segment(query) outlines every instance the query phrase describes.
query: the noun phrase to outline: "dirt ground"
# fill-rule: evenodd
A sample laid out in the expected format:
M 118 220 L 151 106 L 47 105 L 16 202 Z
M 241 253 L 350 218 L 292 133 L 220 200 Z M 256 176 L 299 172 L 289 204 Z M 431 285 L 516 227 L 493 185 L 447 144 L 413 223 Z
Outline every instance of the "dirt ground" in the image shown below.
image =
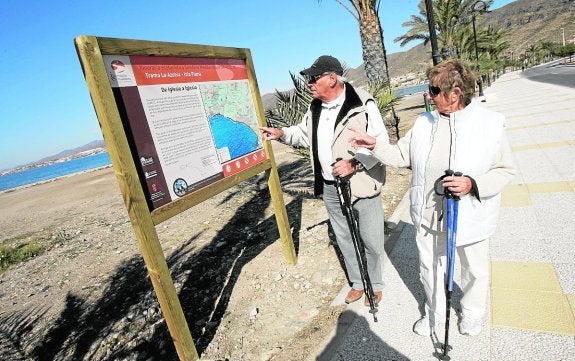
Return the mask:
M 335 247 L 330 243 L 326 211 L 321 200 L 311 197 L 312 179 L 308 161 L 300 158 L 286 146 L 275 142 L 274 151 L 298 258 L 296 266 L 287 264 L 282 252 L 266 181 L 263 176 L 255 177 L 212 198 L 160 224 L 156 228 L 198 353 L 202 360 L 312 360 L 321 352 L 326 338 L 333 329 L 343 308 L 329 305 L 347 281 Z M 50 246 L 44 254 L 12 267 L 0 275 L 0 360 L 178 360 L 177 355 L 151 285 L 112 168 L 108 167 L 0 194 L 1 243 L 16 243 L 32 238 Z M 407 190 L 410 171 L 389 168 L 382 197 L 388 218 Z M 397 109 L 403 134 L 422 107 L 423 99 L 420 95 L 406 98 Z

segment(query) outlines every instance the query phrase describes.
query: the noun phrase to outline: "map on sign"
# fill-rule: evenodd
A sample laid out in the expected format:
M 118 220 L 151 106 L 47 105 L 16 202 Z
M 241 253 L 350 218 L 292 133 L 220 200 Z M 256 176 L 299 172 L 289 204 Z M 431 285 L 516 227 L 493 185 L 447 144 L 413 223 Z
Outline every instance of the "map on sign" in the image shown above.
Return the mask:
M 200 86 L 204 107 L 212 132 L 219 157 L 222 163 L 245 155 L 261 148 L 262 144 L 258 134 L 258 125 L 249 87 L 249 82 L 226 82 L 224 83 L 207 83 Z
M 126 113 L 123 120 L 133 139 L 148 192 L 148 199 L 154 209 L 226 177 L 235 174 L 264 161 L 266 157 L 258 128 L 258 120 L 245 62 L 239 59 L 192 58 L 149 56 L 104 55 L 104 61 L 110 83 L 117 99 L 121 99 Z

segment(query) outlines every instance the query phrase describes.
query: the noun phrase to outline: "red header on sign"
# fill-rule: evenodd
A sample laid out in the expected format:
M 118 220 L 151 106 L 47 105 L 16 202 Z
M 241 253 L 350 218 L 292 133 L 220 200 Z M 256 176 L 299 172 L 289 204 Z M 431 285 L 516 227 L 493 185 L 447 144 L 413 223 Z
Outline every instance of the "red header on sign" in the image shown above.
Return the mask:
M 153 85 L 183 83 L 216 81 L 235 80 L 243 80 L 248 79 L 246 63 L 240 59 L 201 58 L 161 57 L 139 56 L 130 56 L 130 60 L 133 72 L 137 85 Z

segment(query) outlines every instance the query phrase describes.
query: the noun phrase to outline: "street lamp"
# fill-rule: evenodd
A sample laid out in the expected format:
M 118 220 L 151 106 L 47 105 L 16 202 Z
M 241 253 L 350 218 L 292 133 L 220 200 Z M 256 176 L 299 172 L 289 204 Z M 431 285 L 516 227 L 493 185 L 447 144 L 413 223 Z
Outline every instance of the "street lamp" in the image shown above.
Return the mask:
M 425 0 L 426 6 L 427 19 L 428 23 L 430 39 L 432 50 L 432 56 L 433 66 L 437 65 L 440 61 L 440 57 L 438 49 L 436 33 L 435 29 L 435 25 L 433 9 L 432 2 L 431 0 Z
M 564 28 L 561 28 L 562 34 L 562 45 L 565 46 L 565 33 Z
M 511 63 L 512 71 L 516 70 L 515 69 L 514 64 L 514 51 L 511 51 Z
M 479 77 L 478 81 L 479 93 L 479 97 L 484 96 L 483 92 L 482 79 L 480 72 L 480 66 L 479 62 L 477 42 L 476 29 L 475 21 L 477 13 L 482 13 L 486 11 L 487 6 L 484 1 L 478 0 L 473 4 L 472 9 L 472 17 L 473 31 L 475 50 L 476 62 L 477 72 Z

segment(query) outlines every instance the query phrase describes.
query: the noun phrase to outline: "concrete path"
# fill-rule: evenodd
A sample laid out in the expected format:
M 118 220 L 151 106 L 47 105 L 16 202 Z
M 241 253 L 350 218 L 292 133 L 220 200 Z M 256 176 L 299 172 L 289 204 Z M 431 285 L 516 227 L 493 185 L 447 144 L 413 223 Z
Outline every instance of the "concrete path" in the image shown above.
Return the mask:
M 475 337 L 462 336 L 458 333 L 456 312 L 452 312 L 449 343 L 452 347 L 450 354 L 452 360 L 575 360 L 575 89 L 531 81 L 521 77 L 521 71 L 503 75 L 485 91 L 485 105 L 506 115 L 509 137 L 519 172 L 513 183 L 504 190 L 503 205 L 498 230 L 491 240 L 492 277 L 489 308 L 482 333 Z M 412 325 L 420 317 L 424 291 L 419 284 L 414 229 L 409 217 L 408 200 L 405 196 L 390 220 L 397 225 L 386 246 L 390 251 L 385 276 L 387 284 L 375 321 L 361 301 L 348 306 L 333 333 L 310 359 L 324 361 L 437 360 L 444 334 L 443 328 L 431 337 L 423 337 L 412 333 Z M 453 298 L 454 308 L 458 308 L 461 294 L 456 285 Z M 348 287 L 341 291 L 333 304 L 342 304 Z M 458 265 L 456 265 L 456 284 L 458 280 Z

